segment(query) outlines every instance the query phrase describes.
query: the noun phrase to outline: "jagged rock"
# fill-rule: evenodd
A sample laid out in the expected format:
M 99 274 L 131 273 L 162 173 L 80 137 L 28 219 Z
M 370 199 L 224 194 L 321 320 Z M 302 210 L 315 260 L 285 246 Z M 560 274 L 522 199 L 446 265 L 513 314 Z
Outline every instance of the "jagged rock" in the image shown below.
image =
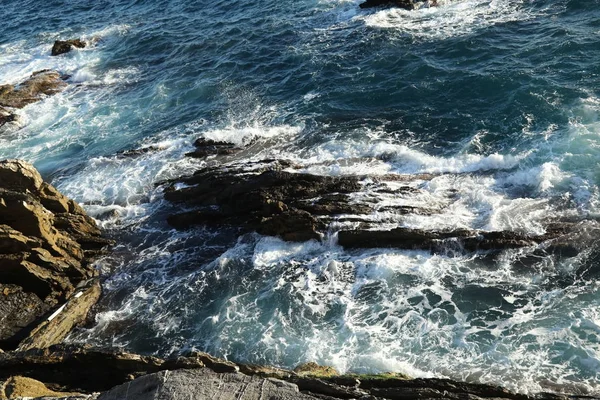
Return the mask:
M 89 309 L 98 301 L 101 291 L 100 285 L 96 280 L 88 288 L 78 291 L 68 302 L 39 325 L 19 344 L 19 350 L 26 350 L 36 348 L 47 348 L 54 344 L 61 343 L 63 340 L 74 327 L 84 322 L 87 316 Z
M 70 39 L 72 40 L 61 41 L 59 40 L 55 41 L 51 51 L 51 55 L 54 56 L 70 52 L 73 47 L 82 48 L 86 48 L 86 43 L 78 39 Z
M 41 382 L 30 378 L 20 376 L 16 376 L 10 378 L 1 385 L 0 394 L 0 400 L 7 400 L 27 398 L 50 397 L 57 398 L 55 397 L 77 396 L 77 393 L 59 392 L 53 391 L 49 389 Z
M 298 387 L 291 383 L 271 378 L 263 378 L 255 376 L 249 376 L 239 373 L 216 373 L 208 369 L 165 371 L 145 376 L 137 379 L 130 383 L 119 386 L 99 396 L 98 400 L 124 399 L 133 400 L 160 400 L 199 399 L 237 400 L 257 400 L 261 399 L 294 400 L 315 400 L 315 397 L 298 392 Z
M 0 264 L 0 284 L 5 286 L 7 295 L 0 297 L 0 316 L 4 324 L 0 332 L 0 345 L 4 348 L 14 348 L 44 320 L 44 315 L 69 298 L 79 284 L 96 276 L 97 272 L 91 265 L 91 256 L 98 254 L 100 248 L 109 244 L 108 240 L 100 237 L 100 232 L 93 219 L 87 216 L 80 207 L 43 180 L 32 165 L 18 160 L 0 161 Z M 61 317 L 46 326 L 39 342 L 34 337 L 29 339 L 28 346 L 47 346 L 61 340 L 72 326 L 82 321 L 90 306 L 98 298 L 96 289 L 93 296 L 84 295 L 78 301 L 77 311 L 65 317 Z
M 440 209 L 410 205 L 396 204 L 380 206 L 379 201 L 393 194 L 403 198 L 419 195 L 421 191 L 417 184 L 398 186 L 398 182 L 428 181 L 435 177 L 431 174 L 366 176 L 323 176 L 293 171 L 297 166 L 282 161 L 264 160 L 263 161 L 204 168 L 190 176 L 166 182 L 165 198 L 174 203 L 182 205 L 189 210 L 171 215 L 167 218 L 168 223 L 178 229 L 184 229 L 196 225 L 228 225 L 270 236 L 277 236 L 288 241 L 303 241 L 322 238 L 333 225 L 338 229 L 338 244 L 348 248 L 365 248 L 388 247 L 429 250 L 437 253 L 458 252 L 491 251 L 532 246 L 564 235 L 573 229 L 573 222 L 547 224 L 545 234 L 536 236 L 509 231 L 490 232 L 465 229 L 443 231 L 402 228 L 384 230 L 380 229 L 373 217 L 376 212 L 389 213 L 400 217 L 407 214 L 426 215 L 437 213 Z M 577 254 L 577 249 L 568 249 L 557 245 L 555 252 L 565 251 L 569 254 Z
M 0 128 L 9 123 L 17 120 L 17 115 L 16 115 L 10 111 L 2 107 L 0 107 Z
M 229 155 L 234 154 L 242 150 L 242 149 L 229 142 L 215 141 L 210 139 L 200 138 L 193 143 L 196 148 L 193 152 L 186 153 L 186 156 L 197 158 L 204 158 L 213 155 Z
M 117 351 L 73 346 L 53 346 L 47 349 L 0 353 L 0 380 L 8 380 L 15 376 L 23 376 L 43 382 L 50 390 L 85 393 L 108 391 L 99 395 L 99 399 L 188 399 L 288 399 L 405 399 L 420 398 L 534 400 L 577 398 L 577 396 L 565 396 L 542 393 L 530 396 L 514 393 L 498 386 L 460 382 L 446 379 L 412 379 L 402 374 L 390 373 L 377 375 L 301 376 L 294 372 L 274 368 L 239 364 L 215 358 L 205 353 L 193 352 L 167 360 Z M 597 397 L 584 397 L 591 400 Z
M 173 226 L 180 229 L 199 224 L 224 224 L 235 225 L 267 235 L 280 236 L 285 240 L 300 241 L 320 238 L 320 233 L 326 226 L 314 215 L 309 212 L 315 210 L 314 199 L 332 194 L 344 194 L 358 191 L 361 186 L 357 177 L 333 177 L 283 171 L 281 164 L 275 163 L 249 172 L 243 169 L 233 169 L 221 168 L 201 170 L 190 177 L 169 182 L 169 186 L 165 190 L 165 198 L 173 202 L 194 206 L 196 210 L 170 216 L 167 221 Z M 354 207 L 347 199 L 337 198 L 338 205 L 329 205 L 330 210 L 361 213 L 366 211 L 364 205 Z M 180 189 L 175 189 L 176 183 L 184 183 L 187 187 Z M 328 204 L 320 204 L 326 209 Z
M 29 104 L 39 101 L 44 96 L 55 94 L 63 90 L 67 85 L 59 72 L 48 70 L 41 70 L 33 73 L 28 79 L 16 86 L 10 85 L 0 85 L 0 106 L 16 108 L 22 108 Z
M 343 230 L 338 233 L 338 242 L 341 246 L 349 248 L 363 248 L 390 247 L 404 249 L 413 249 L 430 250 L 436 252 L 444 251 L 444 249 L 455 247 L 469 251 L 484 250 L 497 250 L 530 246 L 559 236 L 572 227 L 569 223 L 562 226 L 552 228 L 544 235 L 535 236 L 520 234 L 516 232 L 500 231 L 490 232 L 459 229 L 448 231 L 427 231 L 419 229 L 399 228 L 384 231 L 372 230 Z
M 329 377 L 336 376 L 340 375 L 338 371 L 334 368 L 329 366 L 321 366 L 314 362 L 308 362 L 298 365 L 294 370 L 295 373 L 301 376 L 310 376 Z

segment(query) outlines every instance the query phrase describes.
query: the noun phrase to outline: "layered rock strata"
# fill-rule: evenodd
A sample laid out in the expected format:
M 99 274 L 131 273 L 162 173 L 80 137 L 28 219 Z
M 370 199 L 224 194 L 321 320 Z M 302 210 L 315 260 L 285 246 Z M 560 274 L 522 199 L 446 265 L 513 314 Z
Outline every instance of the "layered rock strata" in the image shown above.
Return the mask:
M 88 217 L 80 206 L 60 193 L 51 185 L 43 181 L 40 175 L 31 164 L 17 160 L 0 161 L 0 266 L 0 347 L 4 349 L 17 347 L 21 343 L 27 347 L 46 346 L 60 341 L 74 325 L 82 321 L 89 308 L 99 297 L 99 286 L 90 282 L 97 274 L 90 262 L 111 242 L 101 237 L 101 232 L 92 218 Z M 72 295 L 76 296 L 63 306 L 71 311 L 68 317 L 52 315 L 56 307 L 63 305 Z

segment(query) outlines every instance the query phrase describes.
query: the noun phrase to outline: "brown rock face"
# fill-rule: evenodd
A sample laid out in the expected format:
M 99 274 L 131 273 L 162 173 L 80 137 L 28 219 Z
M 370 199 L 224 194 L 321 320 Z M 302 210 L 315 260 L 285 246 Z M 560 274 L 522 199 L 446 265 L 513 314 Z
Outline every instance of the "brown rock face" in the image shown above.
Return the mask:
M 39 322 L 40 318 L 71 296 L 78 285 L 96 276 L 96 272 L 89 262 L 110 242 L 101 237 L 94 220 L 85 215 L 80 207 L 43 180 L 33 166 L 23 161 L 8 160 L 0 162 L 0 317 L 2 324 L 0 331 L 0 348 L 14 348 Z M 88 306 L 84 312 L 80 307 L 57 330 L 42 341 L 44 346 L 55 343 L 63 338 L 74 324 L 84 319 Z M 99 294 L 99 287 L 92 293 L 81 297 L 93 305 Z M 30 339 L 30 345 L 35 345 Z
M 15 108 L 22 108 L 29 104 L 39 101 L 44 96 L 55 94 L 63 90 L 67 85 L 62 78 L 61 74 L 55 71 L 47 70 L 43 70 L 34 73 L 25 81 L 16 86 L 12 85 L 0 85 L 0 106 Z M 14 118 L 9 116 L 5 118 Z
M 54 56 L 70 52 L 73 47 L 82 48 L 86 47 L 86 43 L 78 39 L 73 39 L 69 40 L 63 41 L 56 40 L 52 48 L 51 55 Z

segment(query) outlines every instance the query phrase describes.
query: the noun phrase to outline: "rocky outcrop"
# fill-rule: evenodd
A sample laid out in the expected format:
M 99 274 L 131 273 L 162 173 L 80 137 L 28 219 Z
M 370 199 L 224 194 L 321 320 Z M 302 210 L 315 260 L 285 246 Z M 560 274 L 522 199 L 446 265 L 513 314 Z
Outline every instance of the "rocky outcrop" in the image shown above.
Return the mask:
M 232 155 L 242 150 L 240 147 L 238 147 L 231 143 L 222 141 L 215 141 L 210 139 L 200 138 L 194 142 L 195 150 L 192 152 L 186 153 L 186 156 L 196 158 L 203 158 L 214 155 Z
M 53 95 L 61 91 L 67 86 L 62 75 L 56 71 L 48 70 L 43 70 L 34 73 L 25 81 L 16 86 L 12 85 L 0 85 L 0 106 L 14 108 L 22 108 L 29 104 L 39 101 L 45 96 Z M 4 113 L 11 113 L 7 110 L 4 110 Z
M 536 245 L 565 234 L 573 229 L 574 223 L 548 224 L 546 234 L 534 236 L 510 231 L 489 232 L 463 229 L 456 229 L 448 231 L 411 229 L 403 227 L 382 229 L 373 216 L 382 211 L 399 219 L 408 214 L 428 215 L 441 211 L 427 205 L 421 207 L 413 205 L 393 204 L 382 207 L 377 203 L 382 196 L 404 198 L 419 195 L 420 188 L 410 182 L 431 180 L 434 175 L 334 176 L 321 176 L 296 171 L 300 167 L 284 161 L 266 160 L 258 163 L 232 164 L 201 169 L 191 176 L 166 182 L 165 199 L 188 209 L 168 217 L 168 223 L 181 230 L 195 225 L 236 226 L 245 231 L 255 231 L 264 235 L 277 236 L 289 241 L 302 241 L 321 238 L 335 226 L 339 230 L 337 243 L 348 248 L 364 248 L 387 247 L 428 250 L 436 253 L 448 251 L 470 252 L 479 250 L 492 251 Z
M 61 41 L 59 40 L 55 41 L 51 51 L 51 55 L 54 56 L 70 52 L 74 47 L 79 48 L 85 48 L 87 44 L 79 39 L 70 39 L 72 40 Z
M 0 354 L 0 380 L 5 382 L 2 387 L 7 387 L 7 383 L 25 379 L 27 384 L 35 390 L 54 392 L 97 393 L 87 397 L 81 394 L 78 398 L 111 399 L 229 399 L 295 399 L 299 400 L 320 399 L 422 399 L 432 398 L 459 399 L 509 399 L 514 400 L 545 399 L 574 399 L 578 397 L 543 393 L 530 396 L 514 393 L 498 386 L 460 382 L 444 379 L 413 379 L 402 374 L 360 375 L 339 375 L 331 368 L 309 363 L 300 368 L 302 373 L 268 367 L 249 366 L 218 359 L 203 353 L 191 353 L 166 360 L 116 351 L 104 350 L 67 346 L 55 346 L 48 349 Z
M 0 266 L 0 335 L 0 347 L 4 349 L 17 347 L 27 337 L 28 346 L 46 346 L 60 341 L 72 326 L 84 319 L 88 308 L 98 297 L 100 287 L 92 285 L 93 289 L 76 289 L 98 275 L 90 263 L 110 242 L 102 237 L 93 219 L 87 216 L 80 206 L 60 193 L 52 186 L 44 181 L 32 165 L 18 160 L 0 161 Z M 66 305 L 73 313 L 68 317 L 50 318 L 52 311 L 76 293 L 78 298 Z M 36 329 L 42 320 L 46 320 L 44 329 Z M 36 338 L 44 338 L 37 344 Z M 52 332 L 51 326 L 58 330 Z
M 358 248 L 389 247 L 393 248 L 429 250 L 437 253 L 449 248 L 470 251 L 487 250 L 498 250 L 531 246 L 557 237 L 568 232 L 572 226 L 567 223 L 552 226 L 544 235 L 527 235 L 516 232 L 498 231 L 479 231 L 464 229 L 457 229 L 449 231 L 428 231 L 419 229 L 399 228 L 388 230 L 343 230 L 338 233 L 338 244 L 348 248 Z

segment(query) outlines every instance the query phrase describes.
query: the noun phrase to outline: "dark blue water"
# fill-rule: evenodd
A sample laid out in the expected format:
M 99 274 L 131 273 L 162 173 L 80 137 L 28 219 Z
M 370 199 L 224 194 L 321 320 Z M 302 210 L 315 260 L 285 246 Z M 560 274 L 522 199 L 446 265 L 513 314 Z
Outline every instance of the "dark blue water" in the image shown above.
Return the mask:
M 424 192 L 419 199 L 380 198 L 381 206 L 412 201 L 440 207 L 443 213 L 430 216 L 373 215 L 390 227 L 503 229 L 540 234 L 547 221 L 599 217 L 600 101 L 600 14 L 598 1 L 447 0 L 438 8 L 418 10 L 359 10 L 357 0 L 289 0 L 193 2 L 152 0 L 132 2 L 2 1 L 5 18 L 0 27 L 0 82 L 16 83 L 38 69 L 52 68 L 71 75 L 69 90 L 20 111 L 21 123 L 0 135 L 0 157 L 29 159 L 60 189 L 84 204 L 91 216 L 114 210 L 120 218 L 101 223 L 120 242 L 113 254 L 97 264 L 105 276 L 105 295 L 94 327 L 77 333 L 70 340 L 125 347 L 134 351 L 164 355 L 195 347 L 229 359 L 289 367 L 312 360 L 346 371 L 394 371 L 498 383 L 522 391 L 556 390 L 599 393 L 600 301 L 595 275 L 579 276 L 576 271 L 597 265 L 597 226 L 587 222 L 571 240 L 583 250 L 574 258 L 543 257 L 526 266 L 519 260 L 536 249 L 508 251 L 492 262 L 477 255 L 445 256 L 394 250 L 345 251 L 336 244 L 335 232 L 323 242 L 289 243 L 252 234 L 240 237 L 228 228 L 176 233 L 163 222 L 170 210 L 154 183 L 190 172 L 210 161 L 184 159 L 198 136 L 252 145 L 236 159 L 290 158 L 317 174 L 442 173 L 430 182 L 414 182 Z M 92 46 L 58 57 L 48 56 L 54 39 L 85 38 Z M 135 158 L 119 157 L 116 152 L 150 145 L 161 149 Z

